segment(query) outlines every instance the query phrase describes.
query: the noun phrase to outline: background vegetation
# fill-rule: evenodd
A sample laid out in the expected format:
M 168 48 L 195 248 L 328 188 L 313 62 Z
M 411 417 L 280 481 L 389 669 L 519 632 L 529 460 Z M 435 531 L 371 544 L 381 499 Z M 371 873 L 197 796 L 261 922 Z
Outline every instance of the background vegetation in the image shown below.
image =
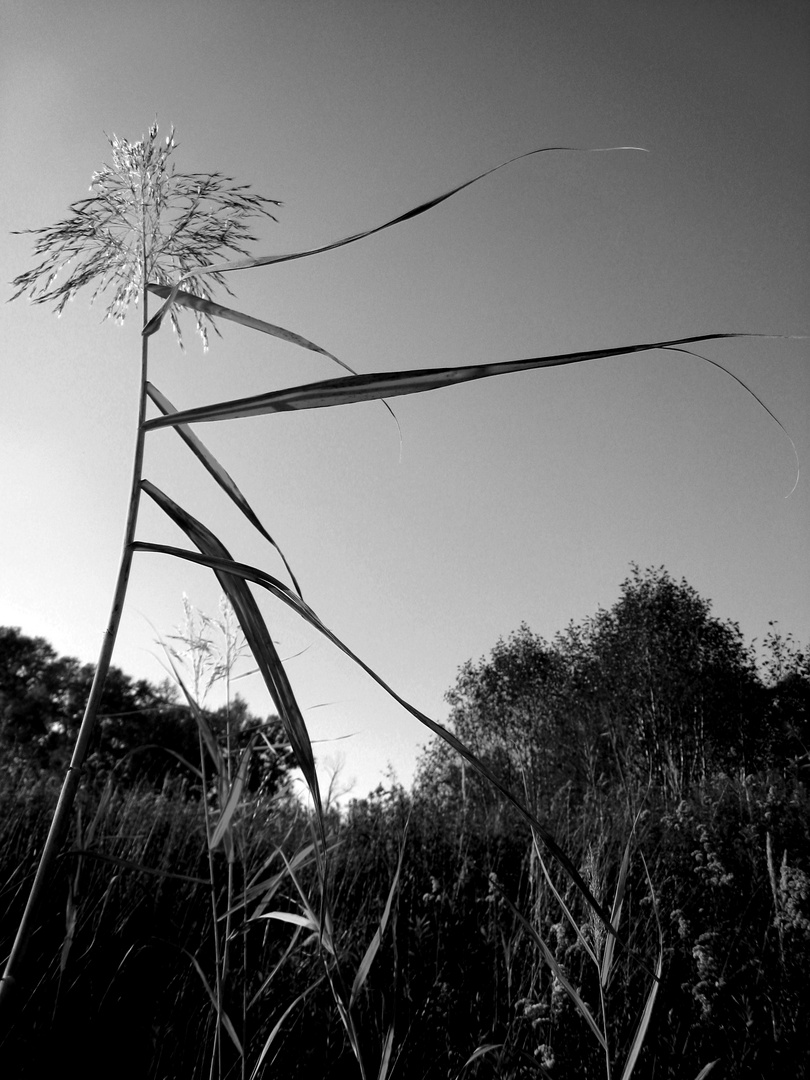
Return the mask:
M 549 827 L 599 899 L 610 905 L 628 840 L 631 851 L 619 946 L 607 988 L 606 1034 L 616 1068 L 622 1065 L 649 991 L 660 919 L 663 938 L 663 977 L 637 1071 L 653 1077 L 693 1077 L 712 1060 L 716 1077 L 808 1074 L 806 976 L 810 955 L 809 746 L 810 656 L 776 628 L 756 650 L 733 624 L 714 619 L 709 603 L 666 571 L 633 569 L 615 605 L 545 641 L 523 625 L 486 657 L 464 665 L 448 695 L 453 730 Z M 318 886 L 310 814 L 294 796 L 275 718 L 256 719 L 239 699 L 204 718 L 235 764 L 260 733 L 227 843 L 211 846 L 212 822 L 223 809 L 192 710 L 167 686 L 136 682 L 113 668 L 90 754 L 88 776 L 50 893 L 48 920 L 34 938 L 20 1013 L 0 1049 L 11 1076 L 42 1077 L 62 1067 L 66 1046 L 81 1047 L 81 1075 L 135 1077 L 359 1075 L 316 944 Z M 556 974 L 562 974 L 596 1015 L 600 990 L 586 951 L 605 935 L 564 875 L 548 864 L 551 879 L 582 930 L 575 935 L 544 875 L 528 829 L 511 806 L 439 740 L 426 747 L 412 791 L 391 784 L 326 814 L 334 920 L 330 937 L 345 973 L 354 975 L 378 930 L 380 947 L 354 997 L 356 1035 L 372 1072 L 389 1052 L 389 1076 L 455 1077 L 478 1047 L 492 1047 L 468 1066 L 470 1076 L 605 1076 L 605 1056 Z M 92 671 L 39 640 L 7 627 L 0 632 L 0 949 L 8 951 L 36 863 Z M 529 928 L 548 944 L 558 973 L 542 959 Z

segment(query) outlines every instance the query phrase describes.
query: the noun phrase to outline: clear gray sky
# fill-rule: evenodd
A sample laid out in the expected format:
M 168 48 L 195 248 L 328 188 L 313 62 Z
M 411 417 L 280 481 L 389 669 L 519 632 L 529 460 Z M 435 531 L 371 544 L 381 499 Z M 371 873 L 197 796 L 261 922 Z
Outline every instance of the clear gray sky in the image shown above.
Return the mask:
M 53 223 L 87 190 L 92 172 L 110 155 L 104 132 L 136 140 L 152 121 L 176 126 L 180 170 L 221 170 L 284 202 L 278 225 L 263 227 L 260 251 L 290 251 L 372 226 L 516 154 L 543 145 L 645 146 L 650 153 L 540 155 L 501 171 L 412 223 L 319 258 L 231 275 L 237 307 L 313 339 L 362 372 L 474 363 L 721 331 L 800 334 L 809 332 L 810 10 L 805 2 L 668 2 L 283 0 L 29 2 L 6 9 L 0 43 L 0 147 L 3 156 L 1 278 L 6 282 L 31 264 L 31 240 L 8 231 Z M 810 349 L 807 341 L 753 340 L 704 347 L 758 393 L 791 433 L 803 466 L 797 489 L 791 444 L 767 414 L 724 373 L 692 357 L 658 353 L 511 376 L 397 401 L 404 441 L 379 403 L 206 425 L 196 430 L 229 469 L 293 564 L 308 600 L 325 622 L 404 696 L 440 721 L 458 665 L 483 654 L 523 621 L 546 636 L 614 601 L 631 562 L 667 566 L 758 639 L 773 618 L 803 641 L 810 639 Z M 94 661 L 108 614 L 125 512 L 138 372 L 139 316 L 116 328 L 79 298 L 60 319 L 23 301 L 1 307 L 2 385 L 0 400 L 0 623 L 47 637 L 59 651 Z M 340 754 L 360 796 L 384 778 L 388 761 L 406 783 L 427 733 L 315 634 L 262 600 L 324 763 Z M 183 355 L 167 332 L 154 339 L 152 379 L 180 408 L 340 374 L 325 361 L 230 324 L 205 355 L 191 332 Z M 207 571 L 147 554 L 137 559 L 116 662 L 131 674 L 162 679 L 152 640 L 181 620 L 181 596 L 214 613 L 219 590 Z M 145 474 L 218 532 L 236 557 L 278 572 L 278 561 L 245 526 L 170 430 L 150 436 Z M 140 538 L 180 543 L 171 526 L 145 507 Z M 257 712 L 271 708 L 262 687 L 248 679 L 241 688 Z

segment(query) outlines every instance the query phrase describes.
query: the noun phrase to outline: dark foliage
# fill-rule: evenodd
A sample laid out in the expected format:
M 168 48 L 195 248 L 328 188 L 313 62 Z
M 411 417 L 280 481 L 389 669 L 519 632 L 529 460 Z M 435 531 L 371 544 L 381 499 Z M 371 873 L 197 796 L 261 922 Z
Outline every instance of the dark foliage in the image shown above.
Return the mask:
M 0 627 L 0 760 L 4 769 L 62 776 L 69 761 L 92 682 L 94 668 L 69 657 L 60 657 L 44 639 L 28 637 L 15 628 Z M 105 684 L 98 721 L 85 768 L 90 784 L 100 784 L 113 772 L 118 783 L 163 785 L 165 777 L 184 772 L 194 790 L 193 768 L 199 768 L 199 744 L 197 724 L 187 707 L 178 703 L 175 688 L 167 681 L 158 687 L 145 680 L 134 680 L 117 668 L 111 667 Z M 283 731 L 277 718 L 262 720 L 252 716 L 238 696 L 228 709 L 224 707 L 206 714 L 216 734 L 231 725 L 235 755 L 254 733 L 258 736 L 248 781 L 250 791 L 273 794 L 294 765 L 292 753 L 283 743 Z
M 773 630 L 757 664 L 735 625 L 715 621 L 706 602 L 662 571 L 634 572 L 613 608 L 545 643 L 524 626 L 478 664 L 466 664 L 449 696 L 456 730 L 528 799 L 601 899 L 610 905 L 628 839 L 632 854 L 614 971 L 606 995 L 606 1024 L 614 1075 L 620 1076 L 651 982 L 662 924 L 664 973 L 636 1075 L 666 1080 L 694 1077 L 714 1059 L 713 1080 L 757 1080 L 764 1075 L 808 1076 L 806 972 L 810 963 L 810 800 L 806 786 L 810 676 L 806 652 Z M 510 904 L 523 913 L 596 1016 L 600 1012 L 596 971 L 547 885 L 528 834 L 512 812 L 438 746 L 425 754 L 414 791 L 385 787 L 327 816 L 335 938 L 344 985 L 349 986 L 381 919 L 402 850 L 404 855 L 387 931 L 353 1013 L 370 1073 L 375 1076 L 386 1032 L 395 1029 L 390 1076 L 454 1079 L 477 1047 L 491 1045 L 465 1076 L 594 1080 L 605 1075 L 605 1056 Z M 35 937 L 24 1010 L 0 1042 L 2 1074 L 27 1080 L 59 1071 L 65 1046 L 78 1047 L 83 1077 L 131 1076 L 157 1080 L 209 1076 L 215 1016 L 192 956 L 209 982 L 213 977 L 213 915 L 203 804 L 188 770 L 127 773 L 135 736 L 109 715 L 135 702 L 186 722 L 183 709 L 121 676 L 94 759 L 97 778 L 76 806 L 73 835 L 60 860 L 47 923 Z M 295 999 L 259 1075 L 295 1078 L 358 1076 L 312 934 L 286 922 L 252 917 L 270 910 L 301 913 L 302 897 L 280 858 L 306 852 L 315 835 L 309 815 L 286 793 L 254 791 L 239 811 L 234 863 L 215 851 L 214 881 L 220 913 L 229 887 L 236 898 L 259 882 L 279 882 L 265 910 L 260 889 L 232 914 L 231 959 L 221 998 L 248 1050 L 247 1076 L 272 1030 Z M 44 642 L 3 632 L 3 769 L 0 787 L 0 948 L 11 940 L 58 790 L 51 767 L 70 716 L 63 687 L 67 668 Z M 601 932 L 560 870 L 546 865 L 589 942 Z M 296 867 L 298 885 L 317 907 L 319 886 L 311 857 Z M 238 1056 L 225 1038 L 222 1075 L 241 1076 Z M 234 724 L 249 736 L 253 722 L 240 705 Z

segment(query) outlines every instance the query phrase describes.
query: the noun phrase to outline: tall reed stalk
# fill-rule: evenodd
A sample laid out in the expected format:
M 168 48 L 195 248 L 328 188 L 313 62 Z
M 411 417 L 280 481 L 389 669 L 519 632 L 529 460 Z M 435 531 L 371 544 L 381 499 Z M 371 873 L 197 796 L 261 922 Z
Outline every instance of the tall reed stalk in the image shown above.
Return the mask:
M 327 946 L 330 911 L 326 840 L 318 778 L 309 733 L 283 666 L 248 584 L 255 583 L 288 606 L 348 655 L 414 717 L 445 741 L 509 800 L 615 938 L 610 913 L 547 828 L 453 733 L 405 701 L 326 627 L 305 601 L 285 558 L 291 587 L 261 569 L 236 561 L 212 531 L 142 475 L 144 441 L 148 432 L 170 425 L 268 543 L 277 546 L 230 475 L 189 428 L 189 424 L 362 402 L 420 393 L 505 374 L 662 349 L 689 352 L 697 342 L 747 335 L 718 333 L 470 366 L 359 374 L 326 349 L 289 330 L 213 302 L 210 284 L 224 285 L 228 273 L 310 257 L 351 244 L 427 212 L 475 182 L 516 161 L 552 151 L 570 151 L 578 148 L 548 147 L 523 153 L 381 224 L 309 250 L 249 257 L 244 246 L 251 239 L 246 222 L 257 217 L 271 217 L 277 202 L 255 194 L 222 174 L 177 174 L 169 160 L 176 147 L 173 132 L 160 144 L 156 123 L 138 143 L 112 137 L 112 163 L 93 176 L 90 197 L 72 205 L 69 217 L 53 226 L 34 230 L 40 264 L 15 279 L 15 297 L 27 292 L 36 303 L 53 302 L 58 312 L 82 286 L 94 284 L 94 295 L 113 289 L 107 314 L 121 320 L 132 301 L 142 304 L 141 368 L 134 459 L 122 553 L 109 622 L 81 730 L 28 903 L 3 978 L 0 1001 L 4 1006 L 19 976 L 29 938 L 36 925 L 52 866 L 63 841 L 115 642 L 134 552 L 153 552 L 213 568 L 229 600 L 267 686 L 313 799 L 320 832 L 317 854 L 321 889 L 320 913 L 310 912 L 323 949 Z M 213 319 L 225 319 L 325 356 L 352 373 L 346 376 L 180 411 L 147 378 L 148 342 L 168 318 L 179 337 L 178 307 L 193 309 L 204 345 Z M 197 552 L 135 539 L 140 493 L 146 492 L 189 538 Z M 343 989 L 338 966 L 327 967 L 349 1039 L 355 1049 L 350 992 Z M 146 300 L 150 292 L 164 300 L 150 319 Z M 147 399 L 154 404 L 159 414 L 147 419 Z M 61 270 L 69 270 L 65 281 L 56 281 Z

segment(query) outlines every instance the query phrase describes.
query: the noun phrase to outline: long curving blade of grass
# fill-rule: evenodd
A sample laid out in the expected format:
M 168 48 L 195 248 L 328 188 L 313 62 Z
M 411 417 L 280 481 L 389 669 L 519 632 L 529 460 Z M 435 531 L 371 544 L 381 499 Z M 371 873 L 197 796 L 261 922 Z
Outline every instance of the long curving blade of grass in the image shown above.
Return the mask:
M 285 860 L 285 869 L 277 873 L 271 878 L 257 881 L 268 867 L 269 860 L 258 874 L 254 878 L 245 890 L 242 899 L 229 911 L 232 913 L 260 899 L 251 918 L 257 918 L 262 914 L 279 888 L 288 878 L 289 869 L 296 871 L 305 867 L 311 862 L 317 859 L 316 848 L 314 844 L 308 844 L 303 848 L 299 849 L 291 859 Z M 281 849 L 277 848 L 272 859 L 277 855 L 281 857 Z
M 276 325 L 238 311 L 223 306 L 205 298 L 180 290 L 175 293 L 173 302 L 210 316 L 221 318 L 258 331 L 324 356 L 351 373 L 357 373 L 352 367 L 327 350 L 298 334 Z M 165 299 L 171 295 L 172 289 L 168 286 L 151 283 L 147 286 L 149 291 Z
M 560 893 L 555 886 L 539 850 L 536 839 L 533 835 L 533 844 L 536 855 L 548 885 L 583 948 L 594 964 L 598 966 L 599 961 L 593 948 L 583 933 L 578 921 L 574 916 Z M 607 936 L 612 940 L 612 936 Z
M 468 1058 L 464 1063 L 457 1075 L 456 1080 L 460 1080 L 461 1076 L 468 1067 L 477 1060 L 486 1055 L 501 1050 L 505 1044 L 499 1043 L 497 1044 L 483 1044 L 476 1049 Z
M 210 887 L 210 880 L 176 872 L 167 871 L 147 866 L 141 863 L 99 852 L 85 849 L 81 854 L 86 857 L 90 858 L 139 873 L 155 876 L 160 878 L 177 880 Z
M 416 218 L 470 186 L 515 162 L 544 153 L 559 152 L 576 152 L 595 153 L 629 150 L 646 152 L 645 148 L 628 146 L 596 148 L 559 146 L 534 149 L 511 158 L 485 171 L 439 195 L 381 224 L 314 248 L 290 253 L 252 257 L 212 264 L 203 268 L 195 267 L 194 274 L 187 273 L 178 279 L 161 308 L 146 325 L 143 331 L 145 337 L 157 332 L 163 319 L 175 301 L 181 284 L 191 276 L 198 277 L 202 274 L 218 274 L 296 260 L 334 250 L 371 236 L 396 225 Z
M 471 752 L 453 733 L 423 713 L 398 694 L 327 627 L 307 604 L 287 587 L 260 569 L 214 555 L 200 554 L 166 545 L 136 541 L 132 546 L 133 551 L 166 554 L 210 567 L 220 579 L 229 576 L 241 577 L 260 585 L 294 610 L 358 665 L 394 700 L 418 720 L 446 742 L 469 763 L 510 802 L 561 865 L 589 905 L 604 923 L 608 932 L 615 934 L 608 911 L 593 895 L 579 872 L 549 831 L 476 755 Z M 147 483 L 147 492 L 154 486 Z
M 649 994 L 620 1080 L 629 1080 L 633 1071 L 645 1039 L 661 980 L 664 953 L 663 936 L 652 881 L 643 854 L 639 853 L 643 862 L 649 888 L 658 931 L 659 943 L 659 953 L 654 975 L 654 980 Z
M 501 893 L 502 897 L 539 949 L 543 957 L 555 976 L 593 1032 L 606 1054 L 608 1049 L 605 1037 L 587 1006 L 574 986 L 568 979 L 551 951 L 532 925 L 506 895 Z
M 394 1034 L 394 1027 L 392 1023 L 388 1030 L 383 1045 L 380 1065 L 378 1073 L 378 1080 L 386 1080 L 388 1073 L 393 1046 Z
M 210 531 L 145 478 L 140 486 L 181 529 L 207 558 L 217 560 L 220 568 L 215 573 L 232 606 L 283 724 L 298 765 L 310 790 L 321 827 L 323 826 L 319 783 L 310 738 L 296 699 L 268 630 L 243 576 L 230 574 L 225 567 L 233 561 L 226 548 Z
M 224 420 L 306 409 L 330 407 L 427 392 L 459 384 L 532 369 L 553 367 L 662 349 L 673 349 L 681 345 L 713 340 L 767 336 L 738 333 L 712 333 L 671 340 L 666 340 L 601 349 L 477 365 L 374 373 L 332 379 L 181 411 L 175 414 L 151 419 L 144 423 L 144 431 L 181 424 Z M 757 395 L 730 371 L 717 361 L 707 360 L 735 380 L 761 405 L 767 409 Z
M 800 476 L 800 461 L 798 451 L 794 441 L 782 423 L 774 413 L 750 387 L 739 377 L 713 360 L 693 350 L 671 345 L 667 347 L 669 351 L 678 352 L 689 355 L 719 367 L 728 374 L 742 387 L 746 390 L 779 426 L 790 444 L 794 455 L 796 467 L 796 476 L 793 486 L 784 498 L 789 498 L 798 485 Z M 805 335 L 785 335 L 782 340 L 803 340 Z M 746 335 L 763 337 L 767 335 Z
M 349 1008 L 351 1009 L 365 983 L 374 960 L 380 947 L 390 915 L 393 900 L 398 887 L 405 849 L 405 839 L 404 836 L 395 873 L 382 916 L 369 945 L 360 963 L 351 988 L 349 1003 Z
M 221 1004 L 204 973 L 201 966 L 195 956 L 181 945 L 181 949 L 190 959 L 201 980 L 213 1007 L 219 1018 L 220 1022 L 228 1034 L 241 1058 L 245 1057 L 244 1052 L 234 1026 L 227 1013 L 221 1008 Z
M 257 917 L 263 919 L 270 919 L 288 923 L 310 930 L 316 940 L 319 936 L 319 925 L 312 912 L 310 911 L 303 915 L 291 912 L 276 910 Z M 329 943 L 324 939 L 325 947 L 330 951 L 332 951 Z
M 219 819 L 209 842 L 209 848 L 214 851 L 222 841 L 231 824 L 234 815 L 240 803 L 247 775 L 247 771 L 255 740 L 251 740 L 242 755 L 232 784 Z
M 297 929 L 294 933 L 281 957 L 276 963 L 268 975 L 263 979 L 258 988 L 251 998 L 248 1004 L 248 1010 L 251 1009 L 262 996 L 267 988 L 271 985 L 277 973 L 293 953 L 299 938 L 300 929 Z
M 697 1074 L 696 1080 L 705 1080 L 705 1077 L 713 1070 L 714 1066 L 718 1063 L 720 1059 L 716 1059 L 708 1063 L 703 1067 L 698 1075 Z
M 284 1011 L 274 1026 L 264 1044 L 261 1052 L 254 1068 L 250 1075 L 250 1080 L 257 1080 L 262 1065 L 272 1045 L 279 1033 L 285 1020 L 297 1005 L 326 978 L 322 976 L 296 997 L 293 1001 Z
M 626 844 L 622 861 L 611 913 L 611 921 L 618 931 L 619 927 L 630 861 L 631 837 Z M 614 953 L 615 938 L 611 935 L 607 935 L 605 942 L 600 971 L 600 979 L 603 989 L 607 989 L 609 984 Z
M 291 567 L 283 552 L 261 522 L 231 476 L 187 425 L 180 424 L 175 427 L 177 432 L 220 486 L 259 533 L 273 546 L 280 556 L 297 592 L 302 595 L 299 584 Z M 169 400 L 152 384 L 147 382 L 145 388 L 147 395 L 165 416 L 176 414 L 177 410 Z

